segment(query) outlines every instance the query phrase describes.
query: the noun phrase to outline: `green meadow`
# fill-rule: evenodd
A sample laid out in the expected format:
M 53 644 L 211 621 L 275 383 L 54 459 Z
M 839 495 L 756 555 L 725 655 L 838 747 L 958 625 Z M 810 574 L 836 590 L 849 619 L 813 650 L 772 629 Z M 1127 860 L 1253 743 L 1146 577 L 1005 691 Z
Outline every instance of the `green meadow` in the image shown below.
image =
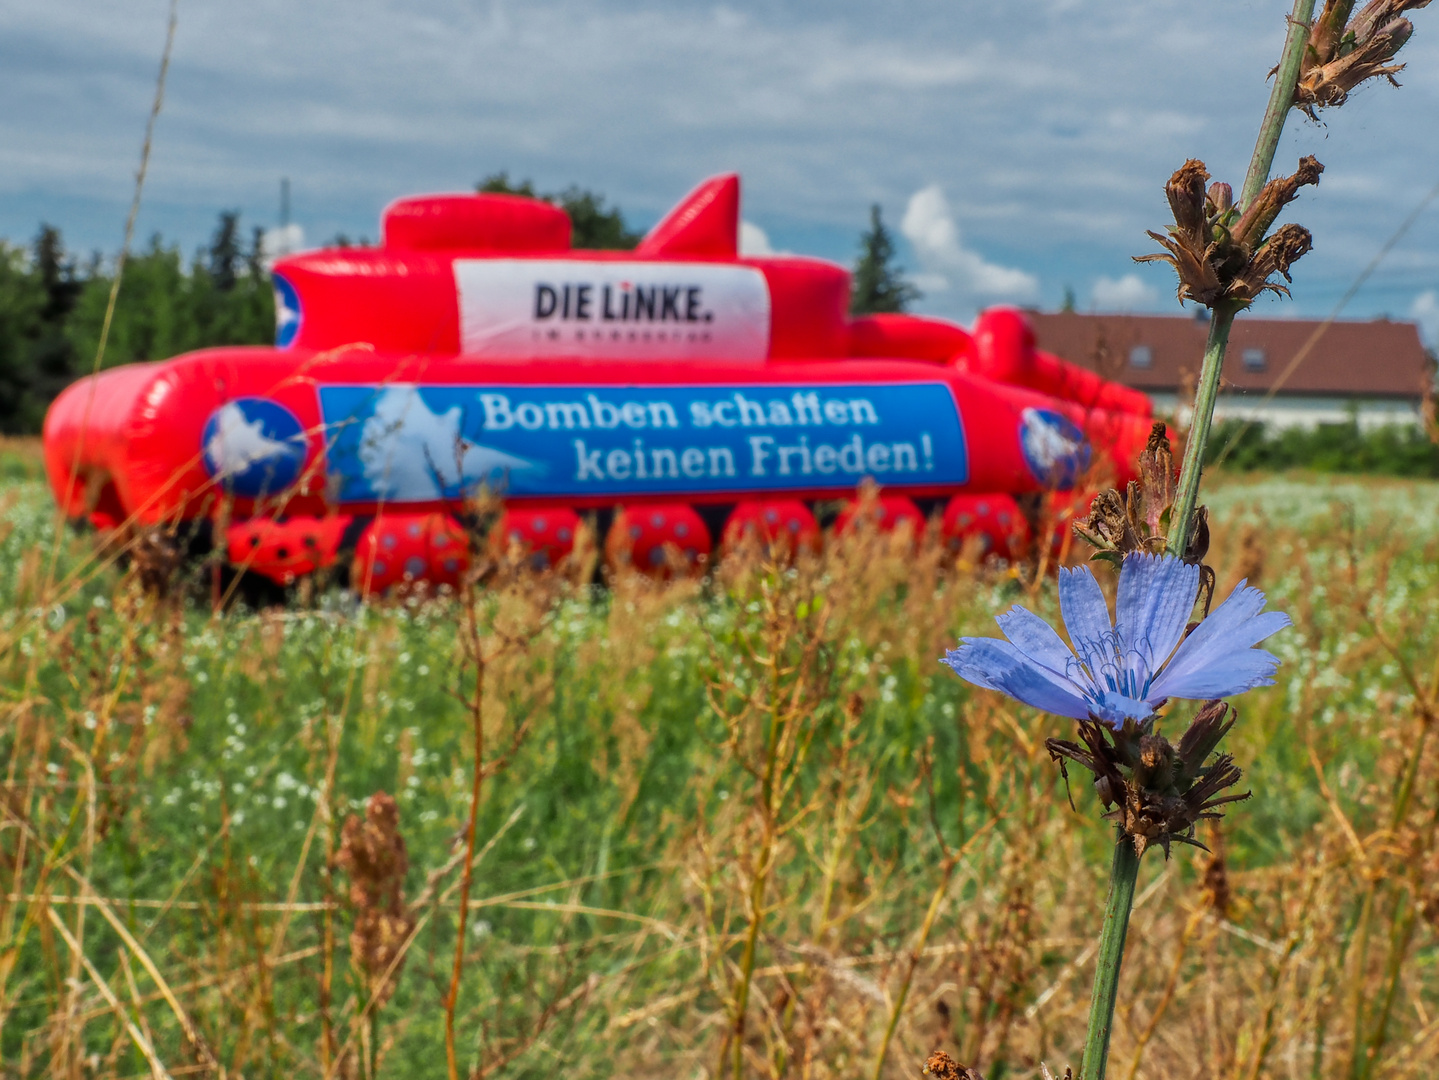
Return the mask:
M 0 648 L 4 787 L 0 847 L 0 1076 L 447 1076 L 447 1029 L 460 1076 L 715 1077 L 913 1077 L 936 1047 L 998 1079 L 1078 1063 L 1112 836 L 1090 786 L 1052 761 L 1043 743 L 1068 723 L 965 686 L 936 660 L 962 634 L 996 634 L 992 615 L 1017 602 L 1057 619 L 1052 572 L 983 564 L 932 539 L 856 533 L 789 567 L 740 550 L 695 582 L 534 572 L 502 559 L 459 593 L 363 603 L 341 589 L 315 590 L 284 609 L 213 608 L 203 566 L 175 572 L 164 595 L 142 587 L 137 546 L 58 528 L 32 444 L 11 443 L 0 458 Z M 1217 474 L 1208 490 L 1219 597 L 1246 576 L 1295 621 L 1271 646 L 1283 659 L 1277 685 L 1244 696 L 1230 744 L 1254 796 L 1196 834 L 1207 847 L 1149 851 L 1142 867 L 1109 1072 L 1113 1077 L 1427 1077 L 1438 1052 L 1439 762 L 1431 729 L 1439 703 L 1439 482 L 1271 473 Z M 1179 701 L 1170 707 L 1177 728 L 1194 708 Z

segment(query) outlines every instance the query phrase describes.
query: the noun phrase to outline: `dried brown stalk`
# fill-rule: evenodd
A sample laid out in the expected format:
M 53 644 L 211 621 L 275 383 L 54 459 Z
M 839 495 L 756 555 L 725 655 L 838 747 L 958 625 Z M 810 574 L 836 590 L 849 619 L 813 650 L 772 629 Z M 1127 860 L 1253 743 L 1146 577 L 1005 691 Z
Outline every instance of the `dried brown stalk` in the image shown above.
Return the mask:
M 409 863 L 407 849 L 399 828 L 399 809 L 393 797 L 380 790 L 367 801 L 364 819 L 350 814 L 343 827 L 336 863 L 349 876 L 349 901 L 355 915 L 350 938 L 351 960 L 362 974 L 366 995 L 378 997 L 380 1006 L 392 995 L 399 971 L 391 971 L 391 964 L 414 925 L 414 916 L 407 910 L 403 897 L 404 882 Z

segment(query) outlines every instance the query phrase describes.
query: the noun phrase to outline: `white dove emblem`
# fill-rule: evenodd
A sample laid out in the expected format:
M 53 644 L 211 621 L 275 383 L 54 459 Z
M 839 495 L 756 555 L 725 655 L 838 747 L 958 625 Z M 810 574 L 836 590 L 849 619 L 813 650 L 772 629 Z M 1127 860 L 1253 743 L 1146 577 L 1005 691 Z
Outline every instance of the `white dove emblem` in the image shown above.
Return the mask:
M 429 409 L 415 385 L 392 385 L 379 393 L 371 416 L 362 424 L 358 454 L 366 481 L 377 496 L 398 501 L 432 501 L 479 482 L 500 483 L 506 473 L 538 468 L 532 461 L 465 439 L 461 433 L 462 410 L 457 405 L 438 415 Z
M 1022 428 L 1021 436 L 1026 457 L 1031 466 L 1042 479 L 1054 479 L 1055 472 L 1067 472 L 1075 467 L 1085 447 L 1083 437 L 1076 437 L 1065 431 L 1063 427 L 1040 410 L 1030 407 L 1021 412 Z
M 215 413 L 213 433 L 204 446 L 205 457 L 214 475 L 221 478 L 236 476 L 245 472 L 253 465 L 280 457 L 303 457 L 304 448 L 293 443 L 275 439 L 265 434 L 262 419 L 249 420 L 238 403 L 228 402 Z

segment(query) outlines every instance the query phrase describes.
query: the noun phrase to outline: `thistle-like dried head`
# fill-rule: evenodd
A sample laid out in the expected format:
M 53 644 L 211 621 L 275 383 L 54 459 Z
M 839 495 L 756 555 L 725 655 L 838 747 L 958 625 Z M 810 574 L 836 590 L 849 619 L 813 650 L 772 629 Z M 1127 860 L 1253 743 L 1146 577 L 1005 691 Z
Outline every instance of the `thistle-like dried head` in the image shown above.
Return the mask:
M 1146 447 L 1139 457 L 1140 480 L 1130 482 L 1123 491 L 1112 489 L 1101 491 L 1092 501 L 1089 515 L 1075 520 L 1072 525 L 1075 534 L 1097 549 L 1091 559 L 1111 562 L 1118 566 L 1126 555 L 1136 552 L 1164 555 L 1168 546 L 1167 536 L 1176 492 L 1176 472 L 1166 426 L 1162 421 L 1153 425 Z M 1201 564 L 1208 547 L 1207 510 L 1200 506 L 1189 546 L 1182 556 L 1188 562 Z
M 1120 730 L 1094 720 L 1079 722 L 1080 743 L 1049 738 L 1046 744 L 1054 760 L 1076 762 L 1095 776 L 1095 787 L 1108 818 L 1116 822 L 1141 855 L 1150 845 L 1159 845 L 1168 857 L 1171 843 L 1183 843 L 1209 850 L 1194 836 L 1197 822 L 1221 817 L 1219 806 L 1249 798 L 1249 794 L 1220 795 L 1243 777 L 1230 755 L 1214 751 L 1235 722 L 1226 703 L 1215 700 L 1204 703 L 1176 747 L 1154 729 L 1154 717 L 1142 722 L 1128 721 Z
M 352 960 L 363 976 L 369 990 L 382 1005 L 393 992 L 401 950 L 416 922 L 403 903 L 403 884 L 409 866 L 406 845 L 400 833 L 398 806 L 392 797 L 381 790 L 368 799 L 364 820 L 352 814 L 344 824 L 336 862 L 350 877 L 349 899 L 354 911 L 354 925 L 350 938 Z
M 1290 176 L 1271 179 L 1263 187 L 1232 228 L 1231 235 L 1234 242 L 1252 249 L 1260 244 L 1284 207 L 1296 198 L 1300 187 L 1311 185 L 1317 186 L 1324 167 L 1314 156 L 1309 155 L 1300 159 L 1296 172 Z
M 1242 272 L 1230 283 L 1230 297 L 1247 304 L 1265 290 L 1289 296 L 1289 288 L 1269 279 L 1276 273 L 1282 275 L 1286 282 L 1293 282 L 1289 271 L 1293 263 L 1312 249 L 1312 237 L 1307 228 L 1291 223 L 1280 227 L 1253 256 Z
M 1166 193 L 1175 221 L 1173 232 L 1184 234 L 1187 238 L 1192 237 L 1197 245 L 1207 241 L 1207 216 L 1206 212 L 1207 194 L 1205 184 L 1209 177 L 1205 164 L 1197 159 L 1189 159 L 1171 177 L 1166 187 Z
M 984 1080 L 977 1070 L 969 1068 L 955 1061 L 942 1050 L 936 1050 L 927 1059 L 922 1071 L 923 1075 L 933 1077 L 937 1080 Z
M 1149 536 L 1145 534 L 1138 516 L 1138 509 L 1142 500 L 1137 482 L 1131 481 L 1123 492 L 1117 489 L 1110 489 L 1099 492 L 1092 501 L 1088 515 L 1074 520 L 1071 527 L 1076 535 L 1098 549 L 1091 559 L 1119 564 L 1125 554 L 1138 551 L 1162 552 L 1148 546 Z
M 1140 455 L 1138 461 L 1144 500 L 1144 523 L 1151 535 L 1160 535 L 1167 531 L 1169 519 L 1177 489 L 1177 474 L 1166 424 L 1157 421 L 1152 427 L 1145 448 Z M 1228 185 L 1220 185 L 1228 192 Z
M 184 561 L 184 554 L 173 532 L 160 526 L 143 528 L 132 540 L 128 550 L 129 560 L 143 591 L 162 600 L 168 597 Z
M 1220 182 L 1203 188 L 1208 175 L 1202 162 L 1192 159 L 1174 173 L 1165 189 L 1176 222 L 1165 235 L 1148 232 L 1166 251 L 1135 257 L 1136 262 L 1163 261 L 1174 267 L 1178 277 L 1177 297 L 1212 307 L 1224 302 L 1243 308 L 1265 290 L 1287 295 L 1287 288 L 1268 279 L 1277 272 L 1289 280 L 1288 268 L 1312 246 L 1310 234 L 1299 226 L 1285 225 L 1272 236 L 1265 235 L 1284 207 L 1296 197 L 1299 188 L 1317 183 L 1324 168 L 1313 156 L 1304 157 L 1293 175 L 1269 181 L 1242 214 L 1233 204 L 1232 188 Z
M 1316 119 L 1316 109 L 1342 105 L 1356 86 L 1372 78 L 1385 78 L 1393 85 L 1399 85 L 1394 78 L 1406 65 L 1391 62 L 1412 34 L 1414 25 L 1401 16 L 1404 12 L 1426 6 L 1430 0 L 1372 0 L 1350 21 L 1354 0 L 1326 0 L 1325 6 L 1311 29 L 1295 92 L 1294 104 Z

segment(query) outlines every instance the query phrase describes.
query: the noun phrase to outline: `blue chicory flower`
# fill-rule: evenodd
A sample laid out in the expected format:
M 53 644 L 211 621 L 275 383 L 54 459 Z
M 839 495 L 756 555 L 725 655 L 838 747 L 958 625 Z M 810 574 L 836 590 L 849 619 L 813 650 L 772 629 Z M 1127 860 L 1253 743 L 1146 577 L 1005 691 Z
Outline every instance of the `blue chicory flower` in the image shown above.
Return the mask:
M 1243 582 L 1185 638 L 1184 633 L 1198 595 L 1200 568 L 1174 557 L 1135 553 L 1122 560 L 1114 625 L 1103 594 L 1089 567 L 1059 570 L 1058 587 L 1061 611 L 1073 647 L 1072 651 L 1043 619 L 1017 605 L 996 620 L 1008 640 L 968 637 L 942 660 L 960 676 L 975 685 L 999 691 L 1037 708 L 1079 720 L 1093 717 L 1120 729 L 1126 718 L 1144 720 L 1169 698 L 1210 699 L 1233 695 L 1261 685 L 1272 685 L 1279 658 L 1253 646 L 1291 623 L 1287 614 L 1263 611 L 1265 594 Z

